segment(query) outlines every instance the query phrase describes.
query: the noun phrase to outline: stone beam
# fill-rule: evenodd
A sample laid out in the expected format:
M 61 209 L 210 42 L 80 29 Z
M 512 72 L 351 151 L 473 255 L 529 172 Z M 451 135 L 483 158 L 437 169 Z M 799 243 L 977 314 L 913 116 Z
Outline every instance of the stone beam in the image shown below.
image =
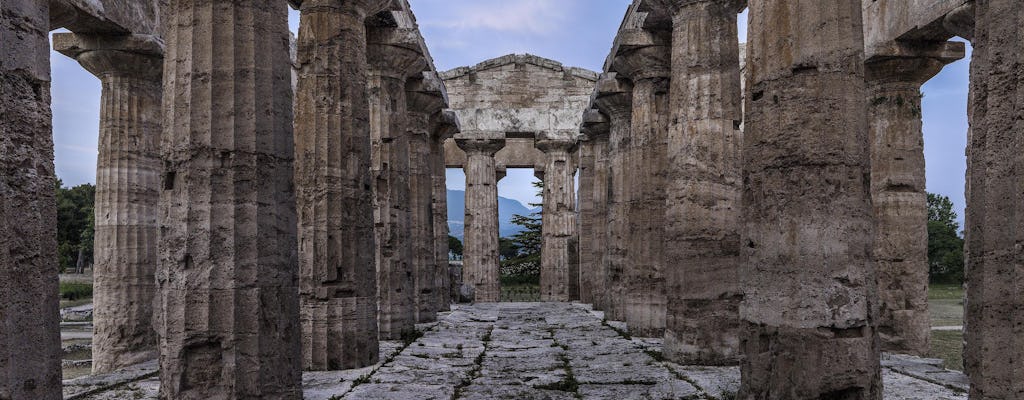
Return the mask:
M 952 32 L 945 22 L 947 16 L 972 0 L 860 0 L 862 4 L 865 41 L 865 55 L 868 60 L 880 53 L 884 53 L 896 41 L 918 42 L 922 41 L 943 42 L 962 33 Z

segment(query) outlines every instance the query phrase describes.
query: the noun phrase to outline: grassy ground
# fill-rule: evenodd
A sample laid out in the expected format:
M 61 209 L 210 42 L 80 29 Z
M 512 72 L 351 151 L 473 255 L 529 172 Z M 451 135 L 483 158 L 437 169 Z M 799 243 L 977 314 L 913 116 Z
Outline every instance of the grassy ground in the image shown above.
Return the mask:
M 963 322 L 963 289 L 961 284 L 934 284 L 929 287 L 929 309 L 931 317 L 931 323 L 932 327 L 947 326 L 961 326 Z M 963 332 L 958 330 L 950 331 L 941 331 L 933 330 L 931 338 L 931 351 L 928 356 L 945 360 L 945 367 L 954 370 L 963 370 L 963 360 L 962 356 L 963 346 Z

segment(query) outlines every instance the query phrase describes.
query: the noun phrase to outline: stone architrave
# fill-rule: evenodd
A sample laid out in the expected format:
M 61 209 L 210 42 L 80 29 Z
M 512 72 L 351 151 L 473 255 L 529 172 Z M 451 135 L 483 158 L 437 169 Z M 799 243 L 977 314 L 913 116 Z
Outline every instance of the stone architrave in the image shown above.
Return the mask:
M 297 84 L 295 113 L 296 183 L 298 218 L 303 365 L 306 370 L 334 370 L 366 367 L 378 362 L 377 296 L 374 235 L 372 178 L 370 174 L 370 130 L 368 122 L 369 108 L 366 92 L 368 72 L 366 18 L 384 8 L 389 2 L 385 0 L 307 0 L 301 3 L 301 21 L 297 44 Z
M 1024 278 L 1021 274 L 1022 240 L 1024 236 L 1022 176 L 1022 159 L 1024 123 L 1021 118 L 1024 83 L 1021 74 L 1021 64 L 1024 60 L 1024 34 L 1020 22 L 1024 16 L 1020 2 L 1011 0 L 976 1 L 971 72 L 971 129 L 968 148 L 968 168 L 966 226 L 966 266 L 965 367 L 970 380 L 970 400 L 1008 400 L 1024 398 L 1024 370 L 1020 367 L 1024 356 L 1024 337 L 1020 333 L 1024 322 Z
M 664 334 L 666 311 L 664 250 L 665 208 L 665 174 L 667 170 L 666 154 L 668 119 L 668 96 L 671 52 L 660 32 L 637 32 L 638 42 L 621 45 L 612 65 L 619 75 L 630 79 L 633 84 L 631 125 L 628 140 L 622 142 L 623 161 L 622 168 L 624 188 L 629 197 L 625 217 L 628 228 L 625 238 L 628 249 L 625 267 L 625 318 L 630 334 L 641 337 L 659 337 Z
M 368 95 L 370 107 L 370 128 L 372 143 L 371 171 L 374 176 L 377 274 L 378 294 L 378 323 L 380 338 L 386 340 L 396 340 L 408 335 L 415 330 L 416 317 L 415 286 L 412 238 L 410 187 L 410 138 L 406 131 L 407 117 L 406 80 L 427 70 L 427 63 L 416 43 L 406 43 L 408 28 L 384 26 L 369 29 L 368 57 L 370 68 Z
M 542 301 L 559 301 L 566 302 L 572 300 L 571 291 L 572 281 L 578 278 L 578 274 L 571 274 L 570 253 L 571 241 L 575 238 L 576 232 L 575 192 L 574 185 L 575 166 L 571 159 L 570 154 L 576 145 L 576 139 L 540 138 L 535 145 L 546 155 L 546 161 L 543 180 L 544 184 L 542 221 L 543 226 L 540 279 L 541 286 L 540 293 Z
M 61 350 L 58 305 L 58 268 L 57 263 L 55 181 L 50 103 L 49 2 L 33 0 L 4 1 L 0 15 L 0 142 L 0 271 L 0 289 L 3 299 L 0 303 L 0 399 L 61 400 Z
M 580 146 L 579 231 L 579 258 L 581 267 L 579 273 L 581 302 L 592 304 L 595 310 L 606 310 L 608 298 L 607 293 L 608 289 L 606 271 L 602 266 L 603 255 L 606 248 L 607 224 L 608 161 L 607 156 L 609 125 L 609 119 L 598 110 L 592 108 L 585 112 L 582 129 L 586 139 Z
M 465 229 L 464 233 L 463 284 L 471 286 L 474 290 L 474 301 L 479 302 L 500 302 L 500 279 L 498 244 L 499 235 L 498 224 L 497 171 L 494 156 L 505 144 L 505 139 L 501 136 L 494 138 L 468 133 L 462 133 L 466 136 L 456 136 L 457 145 L 467 154 L 466 172 Z
M 880 56 L 866 63 L 867 96 L 871 163 L 871 190 L 876 226 L 873 253 L 878 275 L 879 304 L 878 327 L 882 350 L 925 356 L 929 351 L 930 322 L 927 293 L 929 279 L 927 225 L 927 196 L 925 182 L 924 142 L 922 129 L 921 86 L 940 71 L 944 65 L 963 57 L 963 44 L 938 42 L 911 46 L 901 44 L 903 55 L 898 57 Z
M 608 116 L 609 122 L 608 148 L 606 157 L 607 173 L 605 183 L 607 190 L 606 202 L 607 206 L 605 237 L 606 249 L 600 253 L 601 258 L 600 267 L 605 278 L 605 291 L 604 310 L 608 319 L 619 321 L 625 320 L 625 300 L 626 294 L 625 275 L 626 263 L 629 258 L 627 213 L 631 192 L 627 185 L 632 177 L 629 170 L 625 169 L 626 153 L 632 122 L 632 98 L 633 88 L 629 81 L 618 77 L 613 73 L 602 75 L 596 86 L 594 104 L 601 112 Z
M 301 399 L 302 360 L 293 162 L 294 152 L 291 70 L 286 8 L 275 0 L 236 2 L 171 0 L 166 8 L 166 49 L 164 69 L 164 126 L 161 149 L 163 164 L 159 212 L 161 229 L 157 281 L 159 293 L 156 329 L 159 335 L 160 361 L 160 399 Z
M 161 163 L 159 149 L 162 122 L 161 117 L 163 46 L 159 39 L 149 35 L 101 36 L 60 33 L 54 35 L 54 48 L 77 61 L 101 80 L 102 86 L 95 208 L 94 318 L 92 349 L 92 370 L 94 374 L 106 373 L 158 357 L 157 340 L 152 324 L 156 284 L 154 276 L 157 262 L 158 208 Z
M 740 337 L 739 306 L 742 296 L 739 269 L 740 234 L 739 223 L 741 188 L 739 143 L 742 137 L 740 125 L 742 119 L 739 56 L 737 37 L 737 14 L 745 4 L 738 4 L 737 0 L 685 0 L 670 2 L 673 21 L 672 72 L 670 100 L 671 118 L 667 154 L 665 237 L 665 260 L 671 260 L 671 267 L 666 266 L 667 294 L 667 310 L 664 352 L 666 358 L 682 364 L 729 365 L 738 363 Z
M 747 98 L 743 154 L 743 178 L 741 259 L 744 295 L 739 314 L 744 327 L 741 363 L 742 381 L 738 400 L 818 399 L 881 400 L 880 357 L 876 324 L 877 285 L 871 250 L 873 239 L 873 213 L 871 208 L 869 150 L 864 73 L 864 46 L 860 0 L 751 0 Z
M 437 278 L 442 275 L 438 269 L 435 245 L 433 203 L 434 190 L 431 137 L 432 122 L 434 115 L 440 113 L 447 103 L 444 95 L 443 84 L 435 72 L 424 72 L 418 77 L 410 78 L 406 86 L 407 112 L 407 124 L 406 129 L 409 139 L 409 182 L 410 198 L 412 262 L 415 288 L 416 319 L 417 323 L 436 321 L 437 313 L 441 307 L 437 291 L 448 291 Z

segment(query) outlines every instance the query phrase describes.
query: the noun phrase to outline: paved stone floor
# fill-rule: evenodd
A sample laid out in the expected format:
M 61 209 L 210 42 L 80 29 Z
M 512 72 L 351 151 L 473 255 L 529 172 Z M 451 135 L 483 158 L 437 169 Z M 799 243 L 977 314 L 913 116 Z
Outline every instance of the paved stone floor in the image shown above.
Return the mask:
M 418 326 L 424 335 L 410 344 L 387 342 L 382 344 L 382 363 L 372 367 L 349 371 L 304 373 L 305 398 L 325 400 L 346 399 L 398 400 L 505 399 L 528 400 L 593 399 L 731 399 L 740 384 L 738 368 L 682 366 L 660 360 L 660 340 L 631 338 L 623 333 L 621 324 L 603 321 L 602 314 L 579 304 L 549 303 L 499 303 L 457 307 L 442 316 L 439 322 Z M 886 356 L 884 375 L 887 400 L 966 400 L 964 375 L 936 368 L 936 361 L 900 356 Z M 114 376 L 82 378 L 65 382 L 65 399 L 155 399 L 158 386 L 154 364 L 150 363 Z

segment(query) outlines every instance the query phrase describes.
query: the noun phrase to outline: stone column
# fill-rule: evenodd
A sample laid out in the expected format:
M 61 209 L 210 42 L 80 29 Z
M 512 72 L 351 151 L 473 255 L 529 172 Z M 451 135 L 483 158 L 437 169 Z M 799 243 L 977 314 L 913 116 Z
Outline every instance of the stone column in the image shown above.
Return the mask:
M 940 71 L 945 64 L 962 57 L 962 47 L 960 57 L 950 57 L 946 60 L 927 57 L 879 57 L 866 63 L 868 114 L 871 157 L 871 190 L 876 226 L 873 252 L 878 275 L 879 300 L 878 329 L 883 350 L 925 356 L 929 351 L 930 321 L 927 298 L 928 279 L 927 200 L 921 112 L 921 85 Z
M 498 223 L 497 174 L 494 156 L 505 144 L 504 138 L 479 138 L 468 135 L 456 138 L 458 146 L 467 153 L 466 178 L 465 220 L 463 269 L 464 285 L 469 285 L 475 290 L 475 302 L 496 302 L 500 300 L 500 281 L 498 242 L 499 234 Z
M 605 182 L 607 211 L 605 234 L 606 249 L 601 254 L 601 262 L 600 267 L 605 277 L 605 290 L 604 310 L 608 319 L 620 321 L 625 320 L 625 304 L 626 288 L 624 280 L 626 264 L 629 256 L 627 242 L 629 235 L 626 214 L 630 197 L 634 193 L 626 186 L 632 176 L 626 166 L 626 147 L 629 141 L 632 116 L 632 97 L 633 87 L 628 80 L 618 78 L 614 73 L 601 75 L 595 90 L 597 94 L 593 104 L 609 118 L 609 135 L 606 156 L 607 173 Z
M 602 266 L 606 246 L 607 226 L 608 172 L 609 168 L 607 156 L 609 125 L 608 119 L 598 109 L 589 109 L 584 114 L 583 129 L 586 139 L 580 147 L 579 229 L 580 277 L 580 292 L 581 302 L 591 304 L 596 310 L 603 310 L 607 308 L 608 295 L 607 272 Z
M 224 2 L 171 0 L 166 9 L 167 45 L 164 68 L 164 128 L 161 149 L 163 164 L 160 201 L 160 235 L 157 277 L 159 302 L 156 325 L 160 349 L 160 398 L 173 399 L 257 398 L 300 399 L 302 362 L 293 160 L 292 99 L 286 10 L 279 1 Z
M 810 399 L 881 400 L 878 336 L 875 328 L 877 285 L 872 257 L 873 219 L 869 190 L 870 166 L 863 60 L 864 45 L 859 0 L 750 1 L 749 79 L 743 153 L 742 272 L 745 298 L 739 310 L 745 330 L 742 342 L 742 382 L 738 399 Z M 797 24 L 781 24 L 777 21 L 802 21 Z
M 307 370 L 333 370 L 359 368 L 375 364 L 378 360 L 377 298 L 373 212 L 370 166 L 370 133 L 368 121 L 366 31 L 365 18 L 386 6 L 386 0 L 307 0 L 303 2 L 297 53 L 298 78 L 295 108 L 296 171 L 295 176 L 299 223 L 299 246 L 303 364 Z
M 967 294 L 965 324 L 965 367 L 970 380 L 970 400 L 1001 400 L 1020 399 L 1024 393 L 1024 370 L 1020 366 L 1024 356 L 1024 338 L 1020 330 L 1024 322 L 1024 277 L 1021 273 L 1021 242 L 1024 237 L 1022 177 L 1022 122 L 1020 117 L 1024 92 L 1020 64 L 1024 57 L 1024 32 L 1019 25 L 1024 13 L 1020 2 L 1009 0 L 974 1 L 976 7 L 973 57 L 971 68 L 971 129 L 968 150 L 968 169 L 966 227 L 966 262 Z
M 369 31 L 369 56 L 370 72 L 368 90 L 370 109 L 370 127 L 372 142 L 372 161 L 371 170 L 374 177 L 376 235 L 377 239 L 378 323 L 381 340 L 396 340 L 415 331 L 416 316 L 415 283 L 413 264 L 410 199 L 409 136 L 406 131 L 407 121 L 406 79 L 425 70 L 426 61 L 421 53 L 393 40 L 400 38 L 402 29 L 391 27 L 375 27 Z
M 574 276 L 570 270 L 570 242 L 574 237 L 576 232 L 574 176 L 575 168 L 570 159 L 570 153 L 576 144 L 575 139 L 541 138 L 535 144 L 545 155 L 544 184 L 542 222 L 543 230 L 541 257 L 540 284 L 541 300 L 567 302 L 572 300 L 571 292 L 572 280 L 578 278 L 578 273 Z
M 50 22 L 48 2 L 32 0 L 4 1 L 0 15 L 0 81 L 0 164 L 0 231 L 0 291 L 4 299 L 0 302 L 0 398 L 61 400 L 61 352 L 58 305 L 59 301 L 56 232 L 56 212 L 50 96 L 49 28 Z
M 643 337 L 658 337 L 664 334 L 666 307 L 664 255 L 665 175 L 667 168 L 666 158 L 669 69 L 670 48 L 652 33 L 644 32 L 651 40 L 624 51 L 614 59 L 614 68 L 619 74 L 632 80 L 633 84 L 631 127 L 628 140 L 623 142 L 624 162 L 623 167 L 625 190 L 630 193 L 626 217 L 628 229 L 625 239 L 629 250 L 625 270 L 626 291 L 625 302 L 625 319 L 631 335 Z
M 435 251 L 433 203 L 433 168 L 431 156 L 432 149 L 430 132 L 432 116 L 446 106 L 442 82 L 435 72 L 426 72 L 416 79 L 410 79 L 407 85 L 407 132 L 409 139 L 409 191 L 411 222 L 411 258 L 415 290 L 415 310 L 417 323 L 436 321 L 436 314 L 440 307 L 437 292 L 443 288 L 437 280 L 439 273 Z
M 664 351 L 666 358 L 682 364 L 725 365 L 737 363 L 740 337 L 739 306 L 742 296 L 739 269 L 740 232 L 739 223 L 741 184 L 739 142 L 741 138 L 740 125 L 742 119 L 739 59 L 737 36 L 737 14 L 745 4 L 740 5 L 736 0 L 686 0 L 673 3 L 673 30 L 671 95 L 670 104 L 672 122 L 669 129 L 666 215 L 665 256 L 671 263 L 666 272 L 667 286 L 667 322 Z
M 437 293 L 437 310 L 443 312 L 449 311 L 451 303 L 457 299 L 457 290 L 453 290 L 454 286 L 451 281 L 448 258 L 448 242 L 449 230 L 448 226 L 446 172 L 444 145 L 445 141 L 459 131 L 459 121 L 454 111 L 446 110 L 434 115 L 431 122 L 430 143 L 431 150 L 430 155 L 432 186 L 432 220 L 433 224 L 435 264 L 437 269 L 435 278 L 439 289 Z
M 101 80 L 102 85 L 98 160 L 97 165 L 95 210 L 94 323 L 92 346 L 93 374 L 106 373 L 157 357 L 156 336 L 152 322 L 156 284 L 154 276 L 157 260 L 157 227 L 160 169 L 159 147 L 161 130 L 162 63 L 163 47 L 159 39 L 151 36 L 93 36 L 59 33 L 54 35 L 54 48 L 77 61 Z

